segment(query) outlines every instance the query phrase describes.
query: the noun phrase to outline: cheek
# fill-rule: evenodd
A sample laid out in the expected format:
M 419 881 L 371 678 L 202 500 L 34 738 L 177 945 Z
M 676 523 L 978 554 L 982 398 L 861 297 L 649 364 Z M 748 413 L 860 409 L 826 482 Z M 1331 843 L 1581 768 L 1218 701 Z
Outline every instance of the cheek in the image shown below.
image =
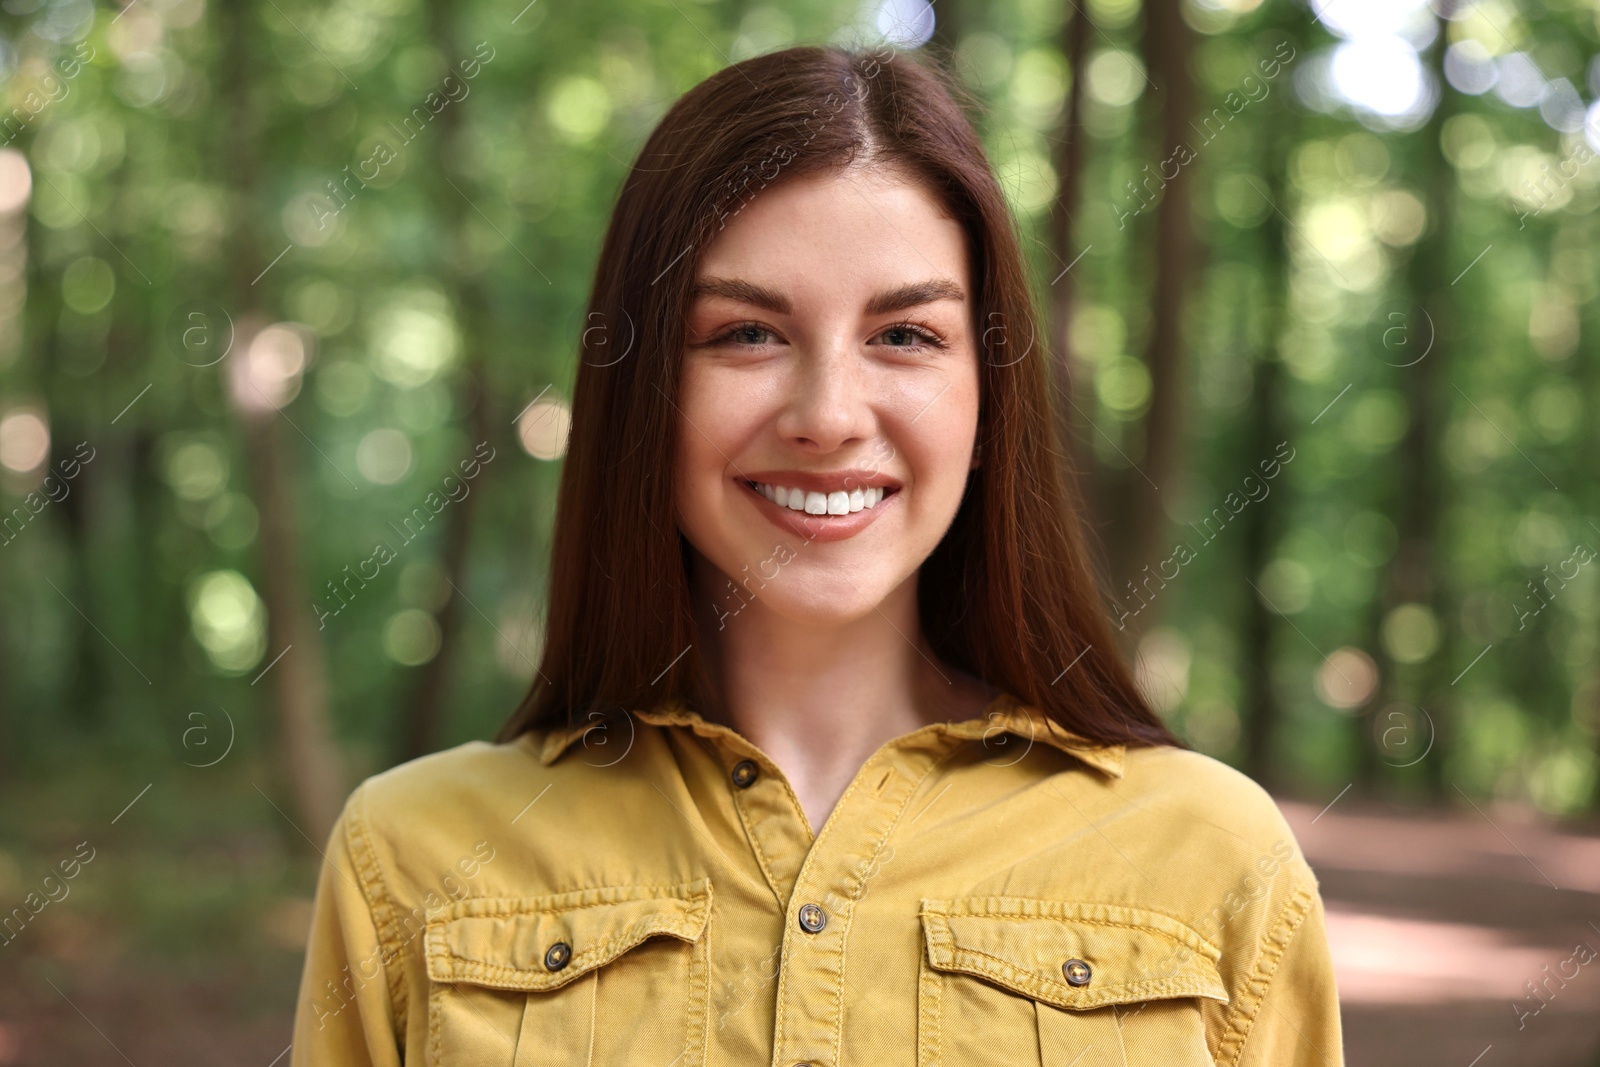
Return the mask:
M 675 468 L 679 500 L 691 500 L 704 493 L 704 483 L 707 473 L 707 455 L 715 455 L 711 443 L 706 440 L 704 428 L 711 424 L 706 408 L 703 376 L 691 371 L 686 365 L 677 403 L 676 418 L 677 422 Z
M 930 472 L 939 476 L 964 478 L 976 438 L 979 407 L 979 388 L 975 370 L 963 370 L 947 379 L 931 404 L 925 399 L 918 403 L 906 430 L 915 441 L 915 446 L 936 469 Z
M 704 499 L 719 491 L 719 483 L 729 470 L 730 459 L 739 456 L 761 406 L 759 397 L 752 394 L 751 379 L 724 368 L 699 365 L 692 359 L 685 359 L 676 404 L 676 466 L 680 499 Z

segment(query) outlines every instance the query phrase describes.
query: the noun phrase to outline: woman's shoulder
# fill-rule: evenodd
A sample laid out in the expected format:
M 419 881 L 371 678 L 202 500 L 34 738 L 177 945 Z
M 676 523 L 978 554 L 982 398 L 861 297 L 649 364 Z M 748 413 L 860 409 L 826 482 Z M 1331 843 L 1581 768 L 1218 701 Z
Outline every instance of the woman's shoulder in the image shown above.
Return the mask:
M 1198 934 L 1228 995 L 1226 1022 L 1235 1043 L 1243 1041 L 1263 989 L 1283 959 L 1295 961 L 1287 969 L 1291 984 L 1308 988 L 1331 982 L 1318 881 L 1289 823 L 1270 794 L 1248 775 L 1211 756 L 1187 749 L 1162 747 L 1128 750 L 1116 789 L 1139 824 L 1139 847 L 1127 850 L 1147 875 L 1148 900 Z
M 1211 756 L 1193 750 L 1160 745 L 1126 750 L 1122 778 L 1116 787 L 1128 800 L 1153 806 L 1155 810 L 1205 829 L 1218 847 L 1231 839 L 1247 852 L 1282 841 L 1299 853 L 1291 828 L 1270 793 L 1247 774 Z
M 509 742 L 499 743 L 476 739 L 412 759 L 366 777 L 357 788 L 365 792 L 368 806 L 403 804 L 409 799 L 417 799 L 420 793 L 435 797 L 441 789 L 448 793 L 480 791 L 504 786 L 509 781 L 527 780 L 538 765 L 536 739 L 529 733 Z
M 538 759 L 537 736 L 529 734 L 501 744 L 477 739 L 413 759 L 364 778 L 349 795 L 340 819 L 355 851 L 370 850 L 383 859 L 408 855 L 437 858 L 494 833 L 511 830 L 548 782 Z
M 1246 909 L 1260 922 L 1283 910 L 1304 910 L 1318 894 L 1318 881 L 1288 821 L 1270 794 L 1248 775 L 1215 758 L 1193 750 L 1169 747 L 1130 749 L 1126 754 L 1122 776 L 1112 788 L 1122 803 L 1129 838 L 1138 843 L 1127 848 L 1150 877 L 1145 884 L 1159 887 L 1159 896 L 1174 902 L 1175 909 L 1220 942 L 1260 934 L 1251 921 L 1239 921 Z

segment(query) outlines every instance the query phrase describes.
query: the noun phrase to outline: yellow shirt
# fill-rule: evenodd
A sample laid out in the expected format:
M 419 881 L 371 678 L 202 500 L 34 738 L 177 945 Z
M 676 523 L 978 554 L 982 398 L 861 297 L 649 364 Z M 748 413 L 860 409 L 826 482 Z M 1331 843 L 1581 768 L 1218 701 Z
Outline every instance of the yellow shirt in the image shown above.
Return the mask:
M 974 720 L 927 725 L 888 742 L 864 763 L 817 835 L 778 766 L 741 735 L 674 701 L 613 720 L 527 734 L 505 745 L 474 741 L 370 777 L 352 793 L 333 832 L 321 872 L 294 1031 L 291 1065 L 471 1065 L 475 1067 L 978 1067 L 1084 1067 L 1232 1065 L 1338 1067 L 1343 1061 L 1337 1000 L 1316 879 L 1271 798 L 1248 778 L 1211 758 L 1175 748 L 1094 748 L 1004 695 Z

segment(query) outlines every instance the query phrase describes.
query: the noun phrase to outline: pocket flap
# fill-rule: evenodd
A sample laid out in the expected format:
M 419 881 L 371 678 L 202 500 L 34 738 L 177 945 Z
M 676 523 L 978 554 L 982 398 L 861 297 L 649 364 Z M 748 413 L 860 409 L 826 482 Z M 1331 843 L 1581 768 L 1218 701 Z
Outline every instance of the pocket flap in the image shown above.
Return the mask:
M 1163 914 L 1124 906 L 1014 897 L 985 897 L 950 900 L 923 899 L 920 913 L 929 963 L 934 969 L 978 976 L 1012 991 L 1064 1009 L 1088 1009 L 1110 1004 L 1194 996 L 1229 1001 L 1216 965 L 1221 952 L 1189 925 Z M 1069 984 L 1062 967 L 1072 959 L 1088 965 L 1087 981 L 1080 985 Z
M 675 885 L 599 887 L 547 896 L 467 898 L 427 912 L 425 948 L 428 977 L 433 981 L 466 983 L 506 990 L 533 991 L 555 989 L 607 963 L 652 937 L 671 936 L 693 944 L 704 934 L 711 906 L 710 880 L 703 878 Z M 566 963 L 554 971 L 545 966 L 546 951 L 561 941 L 571 950 Z

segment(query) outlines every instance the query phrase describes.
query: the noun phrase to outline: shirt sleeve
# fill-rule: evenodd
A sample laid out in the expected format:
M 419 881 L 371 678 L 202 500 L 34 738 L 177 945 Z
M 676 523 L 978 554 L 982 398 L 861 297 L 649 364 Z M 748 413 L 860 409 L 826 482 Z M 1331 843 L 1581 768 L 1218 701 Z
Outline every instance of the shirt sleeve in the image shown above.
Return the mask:
M 1339 1002 L 1325 924 L 1324 907 L 1314 879 L 1307 879 L 1292 895 L 1265 934 L 1252 975 L 1232 1011 L 1234 1025 L 1217 1062 L 1232 1067 L 1341 1067 L 1344 1063 Z
M 359 787 L 347 802 L 330 835 L 318 879 L 309 938 L 294 1021 L 290 1067 L 397 1067 L 402 1063 L 399 1017 L 390 985 L 400 965 L 399 950 L 387 944 L 378 926 L 386 898 L 362 815 L 363 790 Z

